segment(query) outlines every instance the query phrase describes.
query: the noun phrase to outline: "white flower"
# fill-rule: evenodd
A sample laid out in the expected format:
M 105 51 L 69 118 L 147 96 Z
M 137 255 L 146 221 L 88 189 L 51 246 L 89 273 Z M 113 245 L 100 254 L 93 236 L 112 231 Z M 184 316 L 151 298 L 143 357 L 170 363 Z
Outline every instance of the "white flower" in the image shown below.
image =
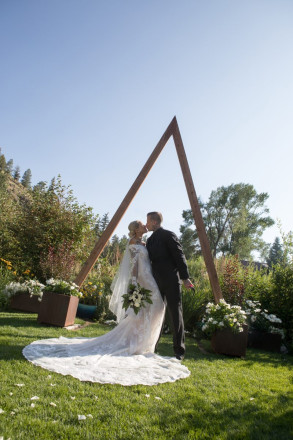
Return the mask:
M 155 395 L 155 399 L 160 400 L 162 400 L 160 397 L 156 396 Z
M 94 417 L 90 414 L 87 414 L 87 417 L 92 418 Z
M 78 415 L 78 420 L 86 420 L 86 416 L 84 415 Z
M 1 407 L 0 410 L 0 414 L 4 413 L 5 412 Z
M 26 385 L 21 383 L 19 384 L 15 384 L 15 386 L 22 387 Z
M 33 403 L 32 402 L 30 406 L 33 408 L 35 407 L 35 404 Z
M 149 394 L 145 394 L 145 397 L 149 398 L 151 396 Z
M 33 396 L 33 398 L 32 396 L 30 400 L 39 400 L 39 397 L 37 396 Z
M 75 400 L 76 397 L 75 396 L 71 396 L 69 397 L 73 400 Z M 96 396 L 95 395 L 95 397 L 96 397 Z
M 58 406 L 53 402 L 50 402 L 50 405 L 54 407 Z

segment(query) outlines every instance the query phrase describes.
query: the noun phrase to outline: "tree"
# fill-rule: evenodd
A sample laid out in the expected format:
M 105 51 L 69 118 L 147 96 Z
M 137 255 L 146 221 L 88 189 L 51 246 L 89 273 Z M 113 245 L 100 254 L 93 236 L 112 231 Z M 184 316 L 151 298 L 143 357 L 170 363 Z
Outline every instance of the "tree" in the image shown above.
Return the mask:
M 0 172 L 2 172 L 6 173 L 7 171 L 7 167 L 6 160 L 4 154 L 0 154 Z
M 264 205 L 269 196 L 266 192 L 258 194 L 252 185 L 248 184 L 240 183 L 238 184 L 232 184 L 227 187 L 222 186 L 211 192 L 208 202 L 204 203 L 199 199 L 199 203 L 205 225 L 208 238 L 213 256 L 215 257 L 220 253 L 223 255 L 239 255 L 240 258 L 249 258 L 253 250 L 260 250 L 265 244 L 261 237 L 265 229 L 275 223 L 268 215 L 269 211 Z M 191 210 L 183 211 L 184 225 L 180 228 L 182 242 L 187 241 L 189 246 L 195 246 L 195 250 L 199 244 L 197 232 L 190 228 L 194 223 L 193 215 Z
M 35 186 L 34 184 L 33 190 L 36 191 L 41 191 L 45 189 L 47 185 L 45 181 L 42 181 L 38 182 Z
M 16 181 L 19 181 L 20 177 L 20 167 L 18 166 L 16 166 L 14 170 L 13 177 Z
M 25 188 L 30 189 L 31 189 L 31 180 L 32 174 L 30 169 L 27 169 L 24 173 L 22 179 L 21 178 L 21 183 Z
M 47 186 L 42 188 L 38 187 L 31 191 L 31 199 L 20 200 L 22 212 L 18 220 L 14 225 L 14 234 L 19 244 L 19 250 L 18 259 L 19 265 L 25 263 L 27 267 L 31 269 L 36 276 L 43 280 L 46 276 L 39 263 L 50 257 L 50 253 L 58 256 L 60 263 L 63 258 L 68 260 L 72 254 L 75 254 L 77 263 L 81 263 L 87 258 L 95 239 L 94 227 L 96 220 L 91 208 L 79 204 L 73 195 L 71 188 L 63 186 L 59 175 L 55 183 L 55 190 L 50 190 Z
M 269 253 L 267 260 L 267 264 L 271 267 L 276 264 L 284 262 L 284 251 L 279 237 L 276 237 L 274 241 L 274 242 L 270 248 Z
M 7 161 L 7 170 L 10 175 L 12 175 L 13 165 L 13 159 L 9 159 L 11 160 Z

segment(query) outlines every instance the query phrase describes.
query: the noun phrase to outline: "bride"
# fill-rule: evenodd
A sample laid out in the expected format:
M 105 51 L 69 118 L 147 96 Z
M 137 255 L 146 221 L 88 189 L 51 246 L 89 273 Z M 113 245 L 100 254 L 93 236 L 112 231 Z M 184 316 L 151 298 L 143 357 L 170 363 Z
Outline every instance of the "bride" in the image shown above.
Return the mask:
M 141 221 L 133 221 L 128 226 L 130 238 L 120 266 L 111 287 L 113 293 L 110 300 L 109 308 L 117 317 L 118 324 L 114 329 L 102 336 L 94 338 L 66 338 L 62 337 L 35 341 L 23 349 L 23 354 L 26 359 L 36 365 L 63 375 L 70 375 L 82 381 L 128 385 L 154 385 L 167 382 L 172 382 L 189 376 L 190 371 L 175 358 L 163 357 L 154 353 L 155 347 L 160 334 L 165 312 L 165 305 L 153 276 L 147 250 L 142 239 L 143 234 L 148 231 Z M 141 308 L 136 315 L 131 307 L 126 310 L 122 308 L 122 295 L 126 292 L 130 282 L 151 290 L 151 297 L 152 303 Z

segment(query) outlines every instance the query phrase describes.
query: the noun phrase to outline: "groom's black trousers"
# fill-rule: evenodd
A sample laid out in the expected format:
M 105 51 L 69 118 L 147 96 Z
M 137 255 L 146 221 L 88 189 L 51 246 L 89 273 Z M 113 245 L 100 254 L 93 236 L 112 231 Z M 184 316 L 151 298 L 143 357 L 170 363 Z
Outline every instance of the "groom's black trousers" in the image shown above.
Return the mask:
M 179 282 L 179 279 L 176 273 L 169 274 L 169 277 L 164 277 L 164 280 L 154 271 L 153 275 L 158 285 L 161 294 L 164 301 L 166 302 L 169 319 L 173 336 L 173 345 L 174 353 L 180 355 L 184 355 L 185 351 L 185 342 L 184 327 L 182 305 L 182 301 L 181 286 Z

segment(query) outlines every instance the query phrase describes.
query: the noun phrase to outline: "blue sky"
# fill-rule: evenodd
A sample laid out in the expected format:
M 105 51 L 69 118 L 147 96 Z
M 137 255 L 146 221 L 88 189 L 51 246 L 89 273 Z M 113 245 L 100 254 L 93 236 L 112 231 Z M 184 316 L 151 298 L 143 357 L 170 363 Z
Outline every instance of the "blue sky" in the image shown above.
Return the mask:
M 258 192 L 267 192 L 270 196 L 267 203 L 272 218 L 279 219 L 285 232 L 292 230 L 293 206 L 291 199 L 293 151 L 293 2 L 289 0 L 218 1 L 128 0 L 0 0 L 0 144 L 3 153 L 24 171 L 30 167 L 34 184 L 61 174 L 63 184 L 70 185 L 79 202 L 93 207 L 95 212 L 101 215 L 108 212 L 111 218 L 174 115 L 178 121 L 197 194 L 205 201 L 216 187 L 242 182 L 252 184 Z M 169 141 L 115 232 L 120 236 L 127 232 L 127 224 L 134 219 L 144 219 L 147 211 L 160 210 L 164 217 L 164 227 L 179 233 L 183 210 L 190 208 L 173 142 Z M 269 229 L 263 236 L 270 243 L 280 234 L 277 226 Z

